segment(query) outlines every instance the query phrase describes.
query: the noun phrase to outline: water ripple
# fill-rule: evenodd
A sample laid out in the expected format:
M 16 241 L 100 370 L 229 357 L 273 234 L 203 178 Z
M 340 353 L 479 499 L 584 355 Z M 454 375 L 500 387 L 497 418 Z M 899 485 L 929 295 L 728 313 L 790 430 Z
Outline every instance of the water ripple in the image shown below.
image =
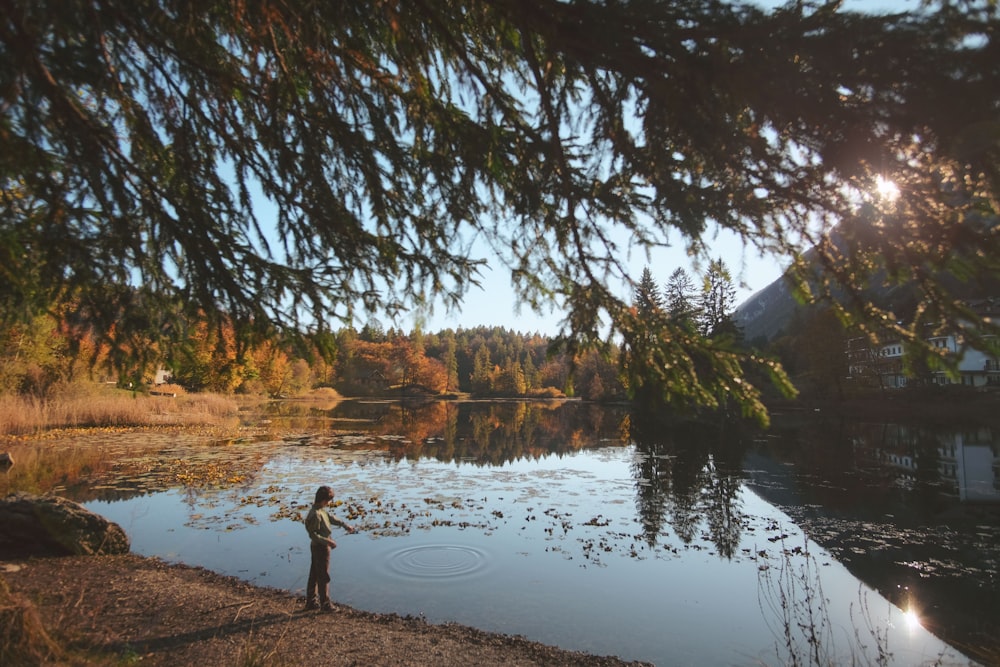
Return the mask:
M 482 550 L 465 545 L 445 544 L 430 544 L 409 547 L 388 554 L 386 565 L 390 573 L 406 578 L 417 579 L 448 579 L 473 576 L 485 572 L 489 564 L 488 555 Z

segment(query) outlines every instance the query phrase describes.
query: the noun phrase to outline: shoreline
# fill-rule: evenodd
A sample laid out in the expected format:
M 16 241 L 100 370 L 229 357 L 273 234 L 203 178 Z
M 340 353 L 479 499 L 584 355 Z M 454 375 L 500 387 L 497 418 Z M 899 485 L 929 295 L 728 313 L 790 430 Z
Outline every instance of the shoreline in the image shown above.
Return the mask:
M 48 633 L 69 650 L 69 656 L 55 656 L 58 664 L 89 664 L 106 659 L 107 664 L 141 664 L 185 667 L 192 664 L 286 666 L 323 662 L 336 665 L 536 665 L 602 667 L 649 664 L 553 647 L 518 636 L 493 633 L 455 623 L 433 624 L 417 617 L 367 612 L 337 604 L 334 612 L 305 612 L 303 599 L 289 592 L 256 585 L 199 567 L 167 563 L 157 558 L 128 554 L 113 556 L 78 556 L 8 559 L 0 554 L 0 579 L 5 580 L 13 595 L 35 607 Z
M 826 415 L 863 420 L 880 421 L 906 420 L 929 424 L 951 423 L 958 420 L 1000 426 L 1000 392 L 963 392 L 959 387 L 957 391 L 910 391 L 902 390 L 866 396 L 843 398 L 827 398 L 769 399 L 764 402 L 772 418 L 780 416 Z

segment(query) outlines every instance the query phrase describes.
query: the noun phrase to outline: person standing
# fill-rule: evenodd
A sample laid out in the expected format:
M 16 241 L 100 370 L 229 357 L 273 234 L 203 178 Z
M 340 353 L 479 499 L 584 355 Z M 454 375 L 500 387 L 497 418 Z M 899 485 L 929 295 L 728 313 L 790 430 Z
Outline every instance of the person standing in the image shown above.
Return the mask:
M 310 538 L 311 563 L 306 590 L 306 610 L 320 609 L 324 611 L 332 611 L 333 607 L 329 598 L 329 583 L 331 579 L 329 572 L 330 551 L 338 545 L 331 537 L 333 524 L 342 527 L 349 533 L 355 533 L 355 528 L 328 512 L 327 507 L 333 499 L 333 490 L 328 486 L 321 486 L 316 492 L 314 502 L 305 519 L 305 526 Z

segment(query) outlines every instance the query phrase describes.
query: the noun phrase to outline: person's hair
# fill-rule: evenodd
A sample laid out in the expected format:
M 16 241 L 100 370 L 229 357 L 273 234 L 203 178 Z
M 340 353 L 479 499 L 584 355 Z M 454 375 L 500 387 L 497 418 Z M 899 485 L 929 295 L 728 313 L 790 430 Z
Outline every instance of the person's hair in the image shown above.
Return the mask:
M 333 491 L 330 486 L 320 486 L 316 492 L 315 497 L 315 503 L 332 500 L 334 496 Z

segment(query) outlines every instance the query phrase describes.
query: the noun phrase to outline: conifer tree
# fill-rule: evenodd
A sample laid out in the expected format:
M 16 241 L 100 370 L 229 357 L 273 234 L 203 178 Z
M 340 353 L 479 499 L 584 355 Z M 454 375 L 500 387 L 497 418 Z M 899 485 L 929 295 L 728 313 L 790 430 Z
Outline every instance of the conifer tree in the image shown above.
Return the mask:
M 454 336 L 452 332 L 448 331 L 445 336 L 445 347 L 444 356 L 442 361 L 445 368 L 446 376 L 446 391 L 450 392 L 459 390 L 459 381 L 457 355 L 457 344 Z
M 653 318 L 661 314 L 664 308 L 663 297 L 648 265 L 643 270 L 639 281 L 634 291 L 633 298 L 633 304 L 640 318 L 646 317 Z
M 693 327 L 697 318 L 698 312 L 696 301 L 698 294 L 695 288 L 693 280 L 684 268 L 678 267 L 671 274 L 664 288 L 665 307 L 671 319 L 682 326 Z
M 485 343 L 480 345 L 475 354 L 473 371 L 471 379 L 471 387 L 473 392 L 484 394 L 492 393 L 493 387 L 493 366 L 491 360 L 489 349 Z
M 736 292 L 731 275 L 727 266 L 722 259 L 718 258 L 710 262 L 704 278 L 704 283 L 700 298 L 700 329 L 703 336 L 710 337 L 717 337 L 724 334 L 732 336 L 738 333 L 733 317 L 736 306 Z

